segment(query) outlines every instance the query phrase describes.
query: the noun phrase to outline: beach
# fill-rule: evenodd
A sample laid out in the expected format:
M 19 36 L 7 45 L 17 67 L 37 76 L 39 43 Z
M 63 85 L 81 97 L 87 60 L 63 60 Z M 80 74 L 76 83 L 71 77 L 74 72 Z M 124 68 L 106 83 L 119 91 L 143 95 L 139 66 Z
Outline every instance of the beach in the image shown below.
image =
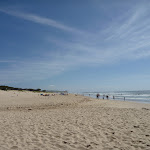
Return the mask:
M 96 99 L 80 95 L 71 94 L 67 95 L 60 95 L 56 93 L 55 96 L 41 96 L 40 93 L 23 91 L 25 92 L 13 91 L 0 91 L 0 150 L 11 150 L 9 149 L 18 150 L 90 150 L 150 150 L 150 104 L 139 103 L 114 100 L 106 100 Z

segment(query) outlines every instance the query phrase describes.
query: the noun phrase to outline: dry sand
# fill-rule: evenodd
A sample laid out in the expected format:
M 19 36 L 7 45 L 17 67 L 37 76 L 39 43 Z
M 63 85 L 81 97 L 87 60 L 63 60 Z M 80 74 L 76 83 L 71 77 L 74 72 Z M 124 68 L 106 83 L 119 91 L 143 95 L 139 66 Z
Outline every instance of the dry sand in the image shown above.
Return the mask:
M 150 150 L 150 104 L 144 104 L 129 102 L 106 100 L 98 100 L 82 96 L 70 94 L 68 96 L 58 95 L 46 97 L 37 95 L 39 93 L 27 92 L 5 91 L 0 91 L 0 150 L 73 150 L 90 150 L 88 149 L 97 150 Z

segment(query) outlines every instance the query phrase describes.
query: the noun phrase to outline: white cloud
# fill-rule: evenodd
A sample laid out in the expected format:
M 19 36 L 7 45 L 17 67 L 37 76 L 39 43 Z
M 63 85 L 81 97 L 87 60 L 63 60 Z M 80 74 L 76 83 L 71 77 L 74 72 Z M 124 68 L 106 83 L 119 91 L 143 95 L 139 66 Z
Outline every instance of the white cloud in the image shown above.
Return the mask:
M 49 85 L 50 87 L 54 87 L 56 85 Z

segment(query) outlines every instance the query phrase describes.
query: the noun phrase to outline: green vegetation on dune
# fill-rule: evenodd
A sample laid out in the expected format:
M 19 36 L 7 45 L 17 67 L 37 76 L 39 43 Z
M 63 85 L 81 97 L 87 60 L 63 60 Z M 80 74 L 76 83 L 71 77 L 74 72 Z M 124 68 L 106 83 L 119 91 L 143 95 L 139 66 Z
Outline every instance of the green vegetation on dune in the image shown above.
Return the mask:
M 50 90 L 52 91 L 44 90 L 39 89 L 41 88 L 36 89 L 28 88 L 19 88 L 13 87 L 2 85 L 0 86 L 0 90 L 5 90 L 3 91 L 12 90 L 23 91 L 27 91 L 40 92 L 48 92 L 55 93 L 66 92 L 68 91 L 64 91 Z
M 2 85 L 0 86 L 0 90 L 5 90 L 5 91 L 9 90 L 13 90 L 24 91 L 29 91 L 42 92 L 42 90 L 40 89 L 24 88 L 26 89 L 13 87 Z M 43 90 L 43 92 L 46 92 L 46 90 Z

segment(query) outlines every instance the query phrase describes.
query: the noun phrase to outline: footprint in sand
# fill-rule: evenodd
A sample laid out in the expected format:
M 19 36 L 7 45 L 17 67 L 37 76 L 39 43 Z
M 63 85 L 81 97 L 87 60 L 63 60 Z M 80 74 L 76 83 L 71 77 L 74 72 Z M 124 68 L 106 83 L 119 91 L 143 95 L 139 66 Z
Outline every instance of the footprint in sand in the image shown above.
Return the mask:
M 11 149 L 18 149 L 18 146 L 12 146 Z

